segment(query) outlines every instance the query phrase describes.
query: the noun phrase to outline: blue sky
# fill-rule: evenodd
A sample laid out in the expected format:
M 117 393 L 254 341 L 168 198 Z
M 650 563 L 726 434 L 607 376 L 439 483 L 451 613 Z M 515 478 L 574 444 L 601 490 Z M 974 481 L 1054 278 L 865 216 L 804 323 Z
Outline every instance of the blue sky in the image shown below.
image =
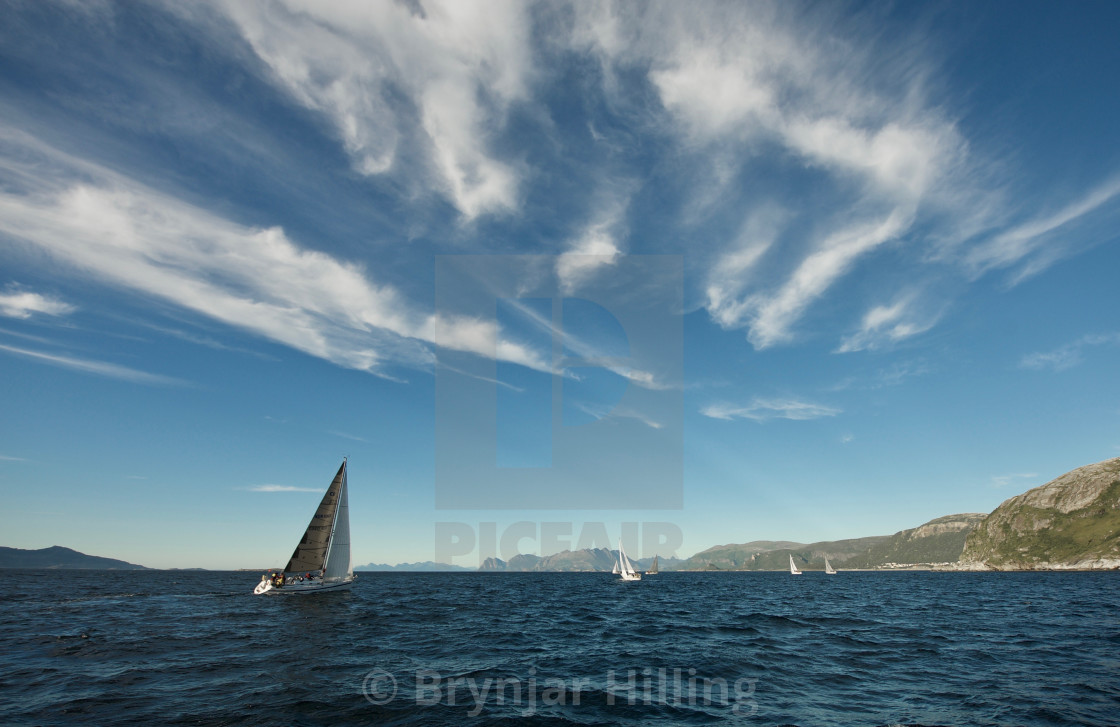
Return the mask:
M 602 522 L 613 543 L 627 522 L 670 522 L 682 532 L 681 557 L 715 544 L 763 539 L 817 540 L 890 533 L 947 513 L 981 511 L 1077 466 L 1120 455 L 1120 227 L 1120 54 L 1116 3 L 719 3 L 218 2 L 4 2 L 0 67 L 0 542 L 29 549 L 58 544 L 156 567 L 260 567 L 283 563 L 342 457 L 349 454 L 355 563 L 432 559 L 438 523 L 538 524 L 520 550 L 540 551 L 543 522 L 571 522 L 572 545 Z

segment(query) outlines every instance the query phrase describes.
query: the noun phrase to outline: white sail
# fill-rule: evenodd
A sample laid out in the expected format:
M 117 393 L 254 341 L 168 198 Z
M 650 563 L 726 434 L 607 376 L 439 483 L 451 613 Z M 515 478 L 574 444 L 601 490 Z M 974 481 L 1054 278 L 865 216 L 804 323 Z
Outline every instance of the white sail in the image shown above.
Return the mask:
M 620 537 L 619 542 L 619 569 L 622 580 L 641 580 L 641 575 L 634 568 L 626 555 L 622 545 L 622 541 Z
M 825 574 L 835 574 L 836 570 L 831 566 L 826 556 L 825 561 Z
M 793 559 L 792 555 L 790 555 L 789 558 L 790 569 L 790 573 L 794 575 L 801 574 L 801 572 L 796 566 Z
M 650 570 L 645 571 L 647 575 L 655 574 L 659 574 L 658 565 L 658 557 L 656 553 Z
M 335 582 L 353 577 L 351 557 L 349 518 L 348 511 L 348 489 L 344 462 L 334 526 L 327 554 L 324 576 L 325 582 Z

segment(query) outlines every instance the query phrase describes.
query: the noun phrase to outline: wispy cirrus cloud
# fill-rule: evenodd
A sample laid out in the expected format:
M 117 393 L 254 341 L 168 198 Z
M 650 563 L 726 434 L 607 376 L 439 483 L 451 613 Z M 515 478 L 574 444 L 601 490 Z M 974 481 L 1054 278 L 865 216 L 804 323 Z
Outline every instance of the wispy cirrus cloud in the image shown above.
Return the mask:
M 0 293 L 0 315 L 13 318 L 26 319 L 37 313 L 53 316 L 60 316 L 67 315 L 75 311 L 76 307 L 59 299 L 16 287 L 11 287 Z
M 663 423 L 636 410 L 624 407 L 612 406 L 606 406 L 598 404 L 582 402 L 576 405 L 580 410 L 597 420 L 608 419 L 628 419 L 637 421 L 652 429 L 659 430 L 665 427 Z
M 1092 218 L 1094 214 L 1110 209 L 1109 205 L 1120 196 L 1120 176 L 1106 181 L 1091 190 L 1081 198 L 1067 204 L 1058 211 L 1036 217 L 997 234 L 990 239 L 971 248 L 965 255 L 964 261 L 974 275 L 978 276 L 991 270 L 1019 266 L 1011 279 L 1012 286 L 1040 272 L 1071 252 L 1075 246 L 1062 239 L 1062 234 L 1077 224 Z M 1115 234 L 1115 226 L 1111 226 L 1099 237 L 1103 239 Z
M 52 365 L 95 375 L 141 384 L 161 386 L 188 386 L 189 382 L 174 377 L 150 373 L 121 365 L 93 359 L 79 358 L 16 347 L 0 344 L 0 351 Z
M 354 441 L 363 442 L 368 441 L 363 437 L 335 430 L 332 430 L 327 432 L 335 436 L 336 436 Z
M 861 322 L 859 330 L 844 338 L 836 351 L 842 353 L 880 349 L 926 331 L 936 324 L 940 314 L 931 314 L 917 310 L 916 294 L 907 294 L 888 305 L 875 306 L 867 312 Z
M 721 420 L 747 419 L 762 422 L 774 419 L 784 419 L 802 421 L 834 416 L 841 413 L 840 409 L 819 404 L 792 399 L 769 399 L 755 398 L 749 405 L 719 403 L 708 405 L 700 410 L 701 415 Z
M 757 349 L 763 349 L 792 339 L 792 327 L 812 303 L 827 291 L 838 278 L 845 274 L 860 256 L 895 237 L 909 224 L 909 214 L 897 208 L 884 219 L 873 221 L 840 231 L 826 239 L 818 250 L 801 261 L 792 275 L 774 294 L 759 294 L 747 309 L 753 309 L 748 315 L 750 331 L 748 337 Z
M 992 486 L 996 488 L 1004 488 L 1012 485 L 1021 486 L 1024 484 L 1023 480 L 1033 480 L 1039 476 L 1035 473 L 1014 473 L 1012 474 L 998 475 L 991 478 Z
M 257 228 L 241 225 L 55 150 L 26 135 L 8 134 L 3 141 L 22 148 L 20 158 L 0 158 L 0 173 L 20 182 L 33 177 L 29 190 L 0 192 L 0 232 L 35 245 L 62 267 L 124 289 L 162 299 L 208 317 L 346 367 L 383 375 L 388 365 L 429 368 L 433 360 L 430 344 L 550 371 L 539 352 L 503 337 L 495 321 L 429 313 L 413 306 L 395 288 L 372 281 L 363 266 L 297 244 L 279 227 Z M 31 352 L 41 360 L 70 361 L 71 367 L 110 372 L 114 367 Z M 32 175 L 31 166 L 58 170 L 54 175 Z
M 1019 366 L 1026 369 L 1062 371 L 1072 368 L 1082 362 L 1084 349 L 1097 346 L 1120 344 L 1120 333 L 1111 333 L 1107 334 L 1090 334 L 1052 350 L 1044 352 L 1036 352 L 1025 355 L 1020 359 Z
M 612 223 L 608 221 L 591 225 L 580 238 L 574 241 L 569 249 L 557 257 L 556 272 L 562 290 L 570 294 L 600 271 L 615 265 L 622 253 L 615 238 L 610 229 Z
M 295 101 L 324 117 L 333 127 L 358 172 L 370 176 L 408 173 L 396 164 L 401 156 L 423 154 L 430 177 L 417 187 L 439 188 L 466 219 L 515 208 L 521 171 L 514 162 L 501 159 L 489 143 L 494 129 L 502 126 L 511 105 L 526 98 L 533 69 L 529 8 L 522 3 L 500 1 L 481 3 L 429 0 L 422 3 L 345 1 L 325 3 L 284 0 L 267 4 L 215 0 L 266 66 L 272 81 L 288 92 Z
M 270 493 L 285 492 L 310 492 L 319 493 L 323 492 L 322 488 L 310 488 L 270 484 L 264 484 L 245 488 L 249 491 L 254 492 Z
M 834 31 L 828 12 L 803 12 L 788 6 L 710 6 L 700 13 L 673 3 L 653 3 L 640 6 L 600 5 L 578 7 L 575 38 L 595 50 L 608 70 L 648 68 L 648 79 L 663 109 L 666 134 L 680 140 L 684 155 L 710 170 L 697 194 L 708 218 L 723 205 L 744 205 L 735 183 L 750 179 L 753 166 L 774 184 L 760 186 L 770 201 L 730 239 L 713 238 L 704 291 L 705 306 L 715 322 L 727 329 L 744 329 L 757 350 L 792 342 L 804 315 L 875 250 L 906 238 L 918 220 L 977 201 L 959 192 L 971 187 L 967 144 L 954 124 L 926 94 L 923 84 L 931 69 L 920 50 L 897 45 L 867 49 Z M 810 183 L 815 191 L 811 202 L 805 202 L 804 188 Z M 892 58 L 891 65 L 878 62 L 878 53 Z M 784 183 L 796 176 L 800 182 L 787 188 Z

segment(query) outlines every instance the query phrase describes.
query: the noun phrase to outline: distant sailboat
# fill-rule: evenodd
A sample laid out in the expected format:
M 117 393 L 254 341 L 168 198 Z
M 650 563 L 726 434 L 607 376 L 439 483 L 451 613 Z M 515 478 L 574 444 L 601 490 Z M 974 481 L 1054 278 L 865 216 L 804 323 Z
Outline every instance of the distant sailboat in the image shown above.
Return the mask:
M 790 572 L 792 575 L 796 575 L 801 574 L 801 571 L 797 568 L 791 555 L 789 556 Z
M 621 579 L 625 581 L 634 581 L 641 580 L 641 575 L 633 566 L 626 555 L 622 545 L 622 541 L 620 537 L 618 550 L 619 552 L 619 560 L 617 564 L 618 572 L 621 576 Z
M 832 567 L 826 556 L 825 561 L 825 574 L 836 574 L 837 571 Z
M 281 572 L 262 575 L 261 581 L 254 590 L 254 594 L 291 594 L 349 590 L 354 579 L 351 558 L 347 487 L 347 462 L 345 458 L 341 466 L 326 492 L 286 567 Z
M 650 569 L 646 571 L 646 575 L 653 575 L 658 574 L 658 557 L 656 553 L 652 564 Z

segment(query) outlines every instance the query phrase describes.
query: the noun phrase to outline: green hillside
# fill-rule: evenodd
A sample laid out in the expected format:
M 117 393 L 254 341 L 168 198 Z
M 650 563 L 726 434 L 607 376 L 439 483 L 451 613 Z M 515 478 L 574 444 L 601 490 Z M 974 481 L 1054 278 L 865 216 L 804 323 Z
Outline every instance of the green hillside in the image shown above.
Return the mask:
M 1120 457 L 1076 469 L 1046 484 L 1005 501 L 968 536 L 961 558 L 962 566 L 978 569 L 1018 570 L 1025 569 L 1120 568 Z

